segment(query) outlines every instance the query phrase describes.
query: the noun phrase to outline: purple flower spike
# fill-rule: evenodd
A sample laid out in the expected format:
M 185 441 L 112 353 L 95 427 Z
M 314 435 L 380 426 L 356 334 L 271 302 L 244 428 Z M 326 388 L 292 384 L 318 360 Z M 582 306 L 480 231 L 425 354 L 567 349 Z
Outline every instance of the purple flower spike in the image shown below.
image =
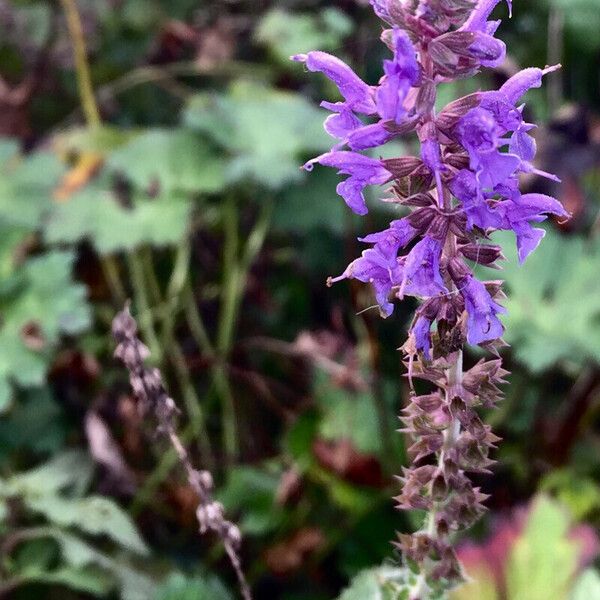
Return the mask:
M 506 309 L 494 302 L 485 285 L 470 275 L 460 281 L 459 288 L 464 299 L 468 317 L 467 324 L 467 339 L 470 344 L 476 345 L 497 339 L 502 336 L 504 329 L 502 324 L 496 315 L 500 313 L 505 313 Z
M 338 85 L 345 101 L 321 104 L 333 112 L 325 122 L 325 130 L 338 140 L 333 150 L 308 162 L 304 168 L 310 171 L 315 163 L 337 168 L 347 178 L 336 189 L 355 213 L 365 214 L 364 186 L 391 182 L 385 200 L 389 209 L 401 208 L 405 217 L 391 221 L 388 228 L 358 239 L 372 246 L 329 283 L 349 277 L 372 285 L 382 317 L 392 314 L 394 301 L 411 294 L 420 300 L 403 350 L 412 395 L 400 418 L 414 442 L 407 450 L 415 464 L 404 470 L 398 508 L 424 510 L 427 515 L 424 526 L 412 535 L 400 534 L 398 544 L 409 567 L 419 572 L 398 590 L 403 598 L 443 597 L 464 578 L 452 544 L 452 533 L 471 526 L 484 511 L 485 494 L 469 479 L 468 472 L 487 472 L 492 462 L 488 454 L 497 440 L 480 416 L 477 406 L 492 407 L 502 398 L 503 371 L 500 358 L 483 359 L 463 374 L 463 351 L 466 344 L 483 345 L 496 352 L 500 347 L 504 329 L 499 317 L 506 310 L 494 300 L 502 297 L 501 282 L 479 282 L 468 264 L 472 263 L 499 268 L 503 248 L 489 242 L 494 231 L 514 231 L 520 263 L 538 246 L 546 231 L 534 226 L 551 216 L 569 216 L 557 199 L 541 194 L 520 194 L 519 175 L 524 172 L 557 179 L 535 168 L 536 143 L 531 131 L 535 126 L 524 121 L 521 99 L 528 90 L 541 86 L 543 76 L 558 67 L 524 69 L 511 78 L 498 90 L 470 94 L 437 111 L 438 85 L 473 75 L 482 67 L 500 65 L 506 54 L 506 45 L 494 36 L 501 22 L 489 18 L 501 0 L 369 0 L 375 11 L 389 26 L 381 37 L 394 56 L 383 62 L 383 73 L 377 86 L 367 86 L 348 66 L 327 54 L 315 52 L 295 58 L 306 62 L 309 69 L 323 72 Z M 392 137 L 411 133 L 418 137 L 420 151 L 414 155 L 378 160 L 358 152 L 386 144 Z M 434 389 L 419 397 L 412 382 L 419 377 Z
M 442 245 L 440 241 L 426 235 L 411 251 L 407 256 L 405 264 L 403 277 L 399 292 L 400 299 L 405 294 L 423 297 L 428 297 L 447 292 L 446 288 L 440 274 L 440 258 L 442 250 Z
M 309 71 L 321 72 L 337 85 L 349 108 L 365 114 L 372 114 L 377 111 L 373 100 L 371 87 L 359 78 L 349 66 L 336 57 L 322 51 L 312 51 L 306 54 L 293 55 L 291 59 L 298 62 L 304 62 Z
M 339 173 L 351 176 L 347 180 L 340 183 L 336 188 L 337 192 L 354 212 L 360 215 L 368 213 L 363 193 L 363 189 L 368 185 L 377 185 L 386 183 L 392 178 L 392 174 L 386 170 L 381 161 L 357 153 L 345 151 L 333 151 L 321 155 L 307 162 L 303 168 L 308 171 L 312 170 L 314 163 L 318 163 L 322 165 L 337 168 Z

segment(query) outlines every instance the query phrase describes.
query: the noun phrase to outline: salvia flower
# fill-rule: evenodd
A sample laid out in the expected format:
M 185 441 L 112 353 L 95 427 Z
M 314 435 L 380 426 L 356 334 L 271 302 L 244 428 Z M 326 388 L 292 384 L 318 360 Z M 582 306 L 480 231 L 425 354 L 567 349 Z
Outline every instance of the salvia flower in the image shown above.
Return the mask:
M 367 214 L 363 189 L 372 185 L 388 185 L 387 202 L 408 212 L 392 221 L 387 229 L 358 238 L 370 246 L 338 277 L 329 279 L 329 283 L 352 278 L 370 285 L 382 317 L 391 315 L 396 302 L 408 295 L 420 299 L 404 348 L 409 380 L 422 379 L 434 389 L 421 397 L 414 393 L 401 418 L 413 440 L 408 452 L 414 464 L 403 471 L 403 491 L 397 498 L 400 508 L 427 510 L 427 517 L 422 529 L 411 535 L 400 535 L 398 545 L 414 572 L 404 596 L 412 600 L 424 600 L 438 596 L 461 580 L 464 575 L 452 547 L 452 533 L 471 525 L 482 514 L 485 495 L 471 483 L 468 473 L 488 472 L 492 463 L 488 454 L 498 440 L 478 414 L 478 407 L 492 408 L 503 396 L 499 388 L 506 374 L 499 359 L 483 359 L 469 370 L 463 371 L 463 349 L 466 344 L 479 345 L 496 352 L 503 344 L 502 281 L 479 281 L 472 263 L 494 268 L 504 259 L 500 248 L 489 241 L 496 230 L 513 231 L 521 263 L 538 247 L 545 231 L 535 226 L 549 217 L 568 218 L 568 214 L 556 199 L 542 194 L 520 192 L 519 175 L 529 172 L 558 181 L 554 175 L 536 169 L 534 125 L 524 120 L 522 99 L 528 90 L 541 86 L 543 78 L 558 67 L 522 69 L 497 90 L 477 92 L 454 101 L 436 113 L 437 86 L 477 73 L 481 68 L 498 66 L 505 58 L 506 45 L 495 36 L 501 22 L 490 17 L 501 0 L 370 0 L 375 12 L 389 27 L 381 35 L 392 55 L 384 60 L 379 81 L 370 86 L 340 59 L 318 51 L 291 57 L 306 64 L 308 70 L 322 72 L 337 85 L 342 99 L 321 103 L 331 114 L 325 120 L 325 130 L 337 140 L 330 151 L 307 162 L 303 168 L 311 171 L 315 163 L 336 169 L 347 178 L 338 185 L 337 192 L 357 215 Z M 379 160 L 372 150 L 401 135 L 412 133 L 421 145 L 418 155 Z

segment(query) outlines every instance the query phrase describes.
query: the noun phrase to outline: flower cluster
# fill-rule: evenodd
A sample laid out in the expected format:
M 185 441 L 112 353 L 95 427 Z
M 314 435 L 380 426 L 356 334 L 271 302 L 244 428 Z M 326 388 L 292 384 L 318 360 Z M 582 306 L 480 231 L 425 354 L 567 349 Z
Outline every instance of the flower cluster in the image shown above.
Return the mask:
M 463 374 L 461 353 L 465 343 L 496 349 L 503 333 L 501 281 L 478 281 L 473 270 L 473 263 L 495 268 L 503 253 L 488 239 L 495 230 L 513 230 L 521 263 L 540 243 L 545 230 L 533 226 L 551 216 L 568 217 L 558 200 L 542 194 L 519 192 L 519 176 L 526 172 L 557 180 L 533 166 L 536 148 L 531 125 L 524 120 L 521 99 L 529 89 L 541 86 L 543 77 L 557 67 L 524 69 L 509 79 L 499 90 L 470 94 L 436 111 L 437 87 L 502 63 L 506 53 L 505 44 L 494 36 L 500 23 L 489 19 L 499 0 L 370 0 L 377 15 L 389 26 L 381 36 L 391 53 L 377 85 L 368 85 L 343 61 L 319 50 L 291 57 L 313 71 L 322 73 L 338 87 L 343 101 L 322 103 L 332 114 L 325 121 L 325 130 L 337 141 L 330 151 L 307 162 L 303 169 L 312 170 L 316 164 L 337 169 L 345 177 L 336 190 L 354 212 L 363 216 L 368 210 L 364 194 L 366 186 L 388 184 L 389 192 L 385 200 L 403 208 L 402 217 L 392 221 L 387 229 L 358 239 L 369 246 L 339 277 L 329 279 L 329 284 L 349 277 L 371 285 L 383 317 L 391 315 L 395 301 L 409 295 L 421 299 L 404 346 L 410 376 L 430 381 L 438 390 L 426 396 L 414 396 L 403 418 L 416 443 L 410 448 L 415 464 L 404 472 L 404 489 L 398 500 L 401 507 L 427 509 L 429 518 L 422 531 L 399 539 L 405 556 L 419 564 L 419 576 L 409 597 L 424 599 L 437 581 L 450 585 L 462 576 L 449 540 L 451 533 L 472 523 L 482 510 L 483 496 L 464 473 L 486 470 L 490 464 L 488 453 L 496 439 L 474 409 L 495 404 L 500 397 L 498 386 L 505 374 L 498 360 L 485 360 Z M 374 148 L 414 132 L 420 143 L 419 155 L 382 160 L 362 151 Z

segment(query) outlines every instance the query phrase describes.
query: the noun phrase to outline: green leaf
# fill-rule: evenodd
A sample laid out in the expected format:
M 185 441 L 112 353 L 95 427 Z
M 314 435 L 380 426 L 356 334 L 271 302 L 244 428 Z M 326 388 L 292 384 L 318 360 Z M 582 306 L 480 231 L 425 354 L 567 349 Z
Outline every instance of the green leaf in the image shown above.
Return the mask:
M 301 167 L 303 154 L 327 150 L 332 142 L 322 129 L 323 114 L 298 94 L 274 90 L 251 82 L 239 81 L 231 86 L 228 94 L 199 94 L 192 98 L 185 113 L 185 121 L 188 125 L 206 133 L 217 143 L 230 152 L 232 156 L 227 173 L 228 181 L 237 182 L 248 178 L 272 188 L 280 188 L 283 184 L 302 179 Z
M 557 499 L 564 505 L 569 508 L 571 513 L 575 519 L 580 520 L 584 519 L 589 516 L 592 512 L 600 508 L 600 486 L 590 477 L 586 477 L 579 474 L 571 468 L 564 468 L 550 471 L 543 479 L 540 485 L 540 490 L 550 493 L 556 494 Z
M 2 453 L 27 448 L 39 453 L 57 453 L 64 444 L 67 433 L 67 425 L 63 409 L 55 400 L 50 390 L 46 388 L 31 388 L 19 396 L 19 401 L 7 415 L 0 419 L 0 446 Z
M 341 178 L 331 169 L 324 169 L 316 173 L 308 176 L 299 183 L 287 186 L 276 203 L 273 218 L 273 227 L 281 231 L 305 234 L 327 230 L 337 234 L 342 234 L 346 229 L 349 215 L 347 207 L 341 198 L 337 195 L 335 189 Z M 308 205 L 307 198 L 316 199 Z
M 484 564 L 480 564 L 467 568 L 467 582 L 461 585 L 450 593 L 450 600 L 497 600 L 500 596 L 496 588 L 496 584 L 493 572 Z
M 597 571 L 591 569 L 587 569 L 578 577 L 569 600 L 600 600 L 600 576 Z
M 153 597 L 156 600 L 197 600 L 201 599 L 230 600 L 234 598 L 221 582 L 221 581 L 214 576 L 189 578 L 179 573 L 173 573 L 168 578 L 166 582 L 158 589 Z
M 24 501 L 30 510 L 43 514 L 49 522 L 64 527 L 74 527 L 86 533 L 93 535 L 105 535 L 125 548 L 142 555 L 148 554 L 148 550 L 128 515 L 113 501 L 108 498 L 100 496 L 91 496 L 80 499 L 71 499 L 51 494 L 44 494 L 37 496 L 25 496 Z
M 58 544 L 63 559 L 67 566 L 60 566 L 61 571 L 67 568 L 72 572 L 78 572 L 93 573 L 91 566 L 99 567 L 109 575 L 112 581 L 104 584 L 110 588 L 116 580 L 121 592 L 121 597 L 125 600 L 146 600 L 152 597 L 156 586 L 150 578 L 132 568 L 120 557 L 114 558 L 98 550 L 85 541 L 73 534 L 62 530 L 56 527 L 43 527 L 35 529 L 36 539 L 51 538 Z M 38 577 L 50 575 L 55 572 L 45 573 L 38 567 L 37 572 Z M 32 570 L 28 569 L 29 574 L 33 574 Z
M 564 510 L 549 498 L 541 495 L 534 502 L 523 535 L 517 541 L 509 557 L 507 573 L 508 600 L 567 600 L 571 583 L 577 569 L 578 555 L 578 543 L 568 538 L 569 520 Z
M 121 590 L 121 596 L 123 600 L 146 600 L 152 597 L 156 586 L 152 580 L 142 573 L 128 566 L 126 562 L 118 558 L 115 559 L 97 550 L 86 542 L 74 535 L 63 531 L 57 528 L 48 528 L 45 534 L 54 538 L 60 546 L 64 558 L 70 566 L 81 567 L 92 565 L 96 565 L 109 572 L 117 582 Z
M 6 406 L 11 395 L 10 381 L 14 381 L 22 386 L 42 386 L 47 369 L 61 334 L 77 334 L 88 328 L 91 321 L 90 309 L 86 301 L 86 288 L 82 285 L 73 283 L 71 273 L 75 254 L 67 251 L 54 251 L 32 259 L 18 269 L 13 263 L 13 275 L 2 281 L 5 290 L 0 290 L 0 308 L 3 314 L 3 322 L 0 328 L 0 409 Z M 28 339 L 27 330 L 31 330 L 32 339 Z
M 324 51 L 336 50 L 344 38 L 352 32 L 353 26 L 352 21 L 342 12 L 334 8 L 328 8 L 316 14 L 299 14 L 291 13 L 281 9 L 275 8 L 266 13 L 259 23 L 255 33 L 256 40 L 268 47 L 275 57 L 282 65 L 290 66 L 290 56 L 295 54 L 302 53 L 317 49 Z
M 381 451 L 381 445 L 379 421 L 374 399 L 370 393 L 349 393 L 345 390 L 331 383 L 330 378 L 319 378 L 321 382 L 316 385 L 315 394 L 317 401 L 323 412 L 319 430 L 321 436 L 327 440 L 337 440 L 348 437 L 359 452 L 376 454 Z
M 362 572 L 355 577 L 348 588 L 342 593 L 338 600 L 397 600 L 401 592 L 406 589 L 406 581 L 409 574 L 402 568 L 385 566 L 379 568 L 367 570 Z
M 506 328 L 506 340 L 513 346 L 516 357 L 534 371 L 542 371 L 563 360 L 581 364 L 590 358 L 600 360 L 600 281 L 596 274 L 600 271 L 600 253 L 597 243 L 586 244 L 583 239 L 575 237 L 564 237 L 550 230 L 542 242 L 539 250 L 531 255 L 523 266 L 519 266 L 516 256 L 514 236 L 510 234 L 496 234 L 493 239 L 500 242 L 507 258 L 502 275 L 507 284 L 508 298 L 505 302 L 507 313 L 503 318 Z M 490 277 L 490 271 L 486 269 L 486 276 Z
M 63 586 L 73 590 L 101 597 L 106 596 L 113 589 L 113 584 L 110 579 L 106 574 L 93 567 L 83 568 L 79 569 L 70 567 L 62 567 L 55 570 L 49 571 L 27 570 L 19 573 L 19 579 L 22 585 L 32 583 L 45 584 L 51 586 Z
M 83 491 L 89 483 L 93 469 L 93 464 L 85 452 L 73 450 L 58 455 L 42 465 L 26 472 L 14 475 L 7 480 L 5 485 L 0 489 L 0 493 L 10 496 L 25 496 L 38 497 L 42 495 L 50 495 L 66 488 L 76 487 Z
M 190 201 L 178 195 L 172 196 L 162 196 L 153 200 L 135 197 L 132 208 L 127 208 L 121 205 L 110 191 L 98 184 L 89 187 L 77 194 L 67 203 L 56 206 L 45 226 L 45 238 L 48 243 L 75 243 L 87 238 L 101 254 L 108 254 L 123 250 L 132 250 L 145 244 L 156 246 L 175 245 L 186 234 L 191 208 Z
M 262 535 L 274 530 L 281 524 L 284 514 L 282 509 L 275 504 L 275 495 L 279 484 L 281 472 L 277 471 L 270 471 L 266 468 L 244 467 L 236 467 L 230 471 L 225 487 L 218 494 L 219 499 L 224 505 L 228 515 L 239 511 L 242 515 L 239 525 L 244 533 L 255 535 Z
M 31 231 L 37 229 L 43 216 L 52 208 L 52 191 L 58 184 L 61 176 L 64 172 L 64 167 L 53 153 L 46 152 L 38 152 L 26 157 L 19 157 L 16 153 L 8 160 L 3 161 L 0 171 L 0 226 L 22 227 Z M 11 145 L 5 145 L 0 153 L 8 155 Z
M 224 162 L 215 151 L 213 147 L 194 132 L 183 129 L 150 129 L 135 137 L 128 143 L 111 154 L 108 159 L 108 167 L 122 173 L 141 189 L 148 189 L 158 181 L 162 192 L 218 192 L 224 187 Z
M 86 152 L 97 153 L 103 155 L 115 150 L 123 145 L 136 135 L 136 132 L 128 131 L 115 127 L 107 125 L 102 125 L 93 128 L 85 127 L 71 129 L 56 136 L 54 143 L 56 150 L 63 153 L 75 152 L 79 153 Z

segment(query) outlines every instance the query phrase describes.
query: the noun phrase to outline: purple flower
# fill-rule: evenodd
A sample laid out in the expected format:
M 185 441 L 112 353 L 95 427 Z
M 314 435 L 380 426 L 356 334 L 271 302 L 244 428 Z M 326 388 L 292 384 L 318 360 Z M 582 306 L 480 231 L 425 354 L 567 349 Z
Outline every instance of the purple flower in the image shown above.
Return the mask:
M 503 326 L 496 314 L 507 312 L 505 308 L 495 303 L 484 285 L 470 274 L 459 282 L 459 288 L 464 300 L 468 317 L 467 322 L 467 338 L 469 343 L 475 345 L 500 338 L 504 330 Z
M 344 139 L 355 130 L 363 126 L 362 122 L 345 103 L 341 102 L 337 103 L 333 103 L 322 101 L 321 106 L 330 110 L 334 113 L 328 116 L 324 123 L 324 128 L 327 133 L 333 137 L 340 139 Z
M 569 214 L 558 200 L 547 195 L 534 193 L 521 195 L 517 192 L 512 199 L 501 203 L 498 210 L 502 212 L 504 218 L 503 229 L 511 229 L 516 233 L 519 262 L 522 264 L 526 259 L 537 247 L 545 234 L 545 230 L 532 227 L 531 222 L 539 223 L 545 220 L 549 213 L 561 217 L 568 218 Z
M 381 185 L 392 179 L 392 174 L 383 167 L 382 161 L 352 152 L 344 151 L 333 151 L 321 155 L 307 162 L 303 168 L 308 171 L 313 170 L 314 162 L 322 165 L 337 168 L 339 174 L 350 175 L 348 179 L 338 184 L 336 191 L 353 211 L 361 216 L 368 212 L 362 190 L 368 185 Z
M 430 332 L 432 321 L 421 315 L 415 321 L 410 331 L 414 335 L 416 349 L 422 351 L 427 360 L 431 360 L 431 336 Z
M 407 114 L 404 102 L 411 87 L 417 83 L 420 77 L 420 70 L 416 58 L 415 50 L 405 31 L 393 29 L 392 37 L 394 52 L 393 60 L 384 60 L 384 75 L 375 93 L 377 108 L 379 114 L 382 119 L 392 120 L 399 124 L 403 122 Z
M 506 143 L 501 138 L 503 131 L 493 113 L 483 107 L 477 107 L 469 111 L 459 122 L 457 129 L 457 134 L 461 142 L 469 154 L 471 168 L 476 174 L 477 179 L 482 189 L 492 189 L 514 175 L 521 165 L 521 160 L 517 155 L 502 153 L 497 149 Z
M 364 114 L 372 114 L 377 111 L 373 99 L 372 88 L 359 78 L 351 68 L 338 58 L 327 53 L 319 51 L 312 51 L 306 54 L 300 54 L 292 56 L 292 60 L 305 63 L 308 70 L 325 74 L 330 80 L 336 84 L 345 100 L 345 105 L 351 109 Z
M 556 70 L 561 67 L 557 65 L 542 70 L 534 67 L 525 69 L 520 71 L 504 83 L 499 90 L 499 93 L 503 95 L 510 104 L 515 105 L 520 98 L 531 88 L 537 88 L 541 87 L 543 76 Z
M 401 219 L 392 221 L 389 228 L 385 230 L 371 234 L 359 239 L 362 242 L 375 244 L 375 248 L 384 256 L 390 259 L 396 259 L 399 249 L 404 247 L 417 235 L 417 230 L 412 227 L 407 219 Z
M 393 138 L 395 134 L 387 129 L 384 121 L 380 121 L 370 125 L 362 126 L 347 134 L 345 141 L 352 150 L 358 151 L 383 145 Z
M 447 291 L 440 273 L 440 258 L 442 250 L 442 243 L 438 240 L 426 235 L 421 241 L 416 244 L 406 257 L 402 281 L 398 295 L 401 299 L 404 294 L 425 297 L 430 297 Z
M 503 215 L 493 208 L 485 197 L 480 192 L 476 176 L 471 170 L 463 169 L 457 173 L 449 186 L 454 196 L 460 200 L 465 214 L 467 218 L 467 225 L 469 230 L 476 226 L 483 230 L 491 228 L 501 228 L 503 223 Z
M 475 8 L 469 18 L 461 28 L 461 30 L 470 31 L 488 31 L 493 28 L 492 35 L 497 27 L 496 22 L 488 22 L 488 19 L 496 5 L 502 1 L 500 0 L 479 0 Z M 510 16 L 512 13 L 512 0 L 507 0 Z
M 399 284 L 402 275 L 402 271 L 396 257 L 383 255 L 377 248 L 371 248 L 363 252 L 360 258 L 353 261 L 347 268 L 343 274 L 335 278 L 330 278 L 329 284 L 348 278 L 356 279 L 365 283 L 370 283 L 374 288 L 376 299 L 379 305 L 382 316 L 387 317 L 393 312 L 393 305 L 389 300 L 390 295 L 393 287 Z

